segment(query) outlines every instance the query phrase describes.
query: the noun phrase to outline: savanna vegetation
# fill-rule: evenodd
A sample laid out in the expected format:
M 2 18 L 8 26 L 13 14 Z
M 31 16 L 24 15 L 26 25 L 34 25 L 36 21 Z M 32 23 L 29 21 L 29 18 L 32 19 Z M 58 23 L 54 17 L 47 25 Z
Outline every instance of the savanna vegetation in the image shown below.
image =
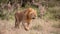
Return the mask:
M 0 20 L 8 20 L 8 21 L 11 20 L 14 21 L 14 19 L 15 18 L 14 15 L 15 15 L 15 12 L 24 10 L 26 8 L 30 7 L 34 9 L 37 10 L 38 19 L 34 21 L 39 21 L 39 23 L 41 23 L 41 24 L 36 25 L 36 24 L 34 26 L 32 26 L 31 30 L 37 30 L 40 31 L 43 30 L 43 32 L 46 32 L 42 34 L 48 34 L 46 33 L 47 32 L 50 31 L 51 34 L 60 34 L 60 0 L 0 0 Z M 43 30 L 44 28 L 46 28 L 46 30 L 47 30 L 47 28 L 49 28 L 51 26 L 52 31 L 51 31 L 48 29 L 48 31 Z M 32 32 L 30 31 L 30 34 L 37 34 L 35 32 Z M 50 23 L 48 24 L 48 23 Z M 41 25 L 41 24 L 43 24 Z M 51 25 L 51 24 L 53 24 Z M 39 20 L 40 20 L 40 21 Z M 2 21 L 3 22 L 3 21 Z M 41 22 L 42 22 L 42 23 Z M 45 22 L 46 22 L 46 23 Z M 45 23 L 45 24 L 44 23 Z M 12 24 L 11 25 L 12 25 Z M 46 24 L 47 24 L 47 25 Z M 49 24 L 50 24 L 50 25 Z M 45 26 L 46 25 L 46 26 Z M 53 28 L 53 29 L 52 29 Z

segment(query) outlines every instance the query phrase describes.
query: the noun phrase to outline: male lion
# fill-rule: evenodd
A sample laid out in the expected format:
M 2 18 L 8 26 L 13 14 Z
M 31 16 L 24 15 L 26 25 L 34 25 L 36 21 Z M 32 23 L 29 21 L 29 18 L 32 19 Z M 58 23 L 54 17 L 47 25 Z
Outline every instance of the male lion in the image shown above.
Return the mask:
M 18 28 L 19 28 L 20 21 L 21 23 L 22 21 L 23 27 L 24 25 L 25 30 L 29 30 L 29 25 L 32 19 L 35 19 L 37 16 L 37 14 L 35 10 L 31 8 L 29 8 L 25 9 L 25 10 L 18 13 L 17 11 L 15 14 L 15 27 Z

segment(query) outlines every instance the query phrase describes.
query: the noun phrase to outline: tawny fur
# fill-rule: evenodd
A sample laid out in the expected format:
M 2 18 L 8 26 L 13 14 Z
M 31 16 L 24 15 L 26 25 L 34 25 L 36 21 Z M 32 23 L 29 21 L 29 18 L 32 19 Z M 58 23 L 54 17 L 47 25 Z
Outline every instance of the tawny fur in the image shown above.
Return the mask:
M 15 14 L 15 27 L 18 28 L 19 28 L 19 25 L 22 21 L 23 27 L 24 25 L 25 30 L 29 30 L 29 25 L 31 22 L 31 20 L 37 17 L 37 14 L 35 10 L 31 8 L 28 8 L 23 11 L 19 12 L 17 12 Z

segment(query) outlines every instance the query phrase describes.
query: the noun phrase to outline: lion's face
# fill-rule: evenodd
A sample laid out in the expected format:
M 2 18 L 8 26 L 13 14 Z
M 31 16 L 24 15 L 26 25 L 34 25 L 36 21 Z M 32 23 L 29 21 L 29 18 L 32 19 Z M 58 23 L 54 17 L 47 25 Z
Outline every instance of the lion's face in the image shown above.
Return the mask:
M 30 9 L 30 12 L 28 16 L 30 17 L 28 18 L 35 19 L 37 18 L 37 14 L 35 10 L 34 9 Z

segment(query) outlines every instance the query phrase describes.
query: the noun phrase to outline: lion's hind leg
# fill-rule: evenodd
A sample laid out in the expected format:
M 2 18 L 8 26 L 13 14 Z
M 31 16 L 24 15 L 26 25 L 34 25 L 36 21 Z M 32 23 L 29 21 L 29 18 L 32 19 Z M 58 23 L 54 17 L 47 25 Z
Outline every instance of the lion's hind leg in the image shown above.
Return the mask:
M 19 28 L 20 21 L 18 17 L 16 15 L 15 20 L 15 28 Z
M 15 23 L 15 28 L 19 28 L 19 21 L 16 20 Z

